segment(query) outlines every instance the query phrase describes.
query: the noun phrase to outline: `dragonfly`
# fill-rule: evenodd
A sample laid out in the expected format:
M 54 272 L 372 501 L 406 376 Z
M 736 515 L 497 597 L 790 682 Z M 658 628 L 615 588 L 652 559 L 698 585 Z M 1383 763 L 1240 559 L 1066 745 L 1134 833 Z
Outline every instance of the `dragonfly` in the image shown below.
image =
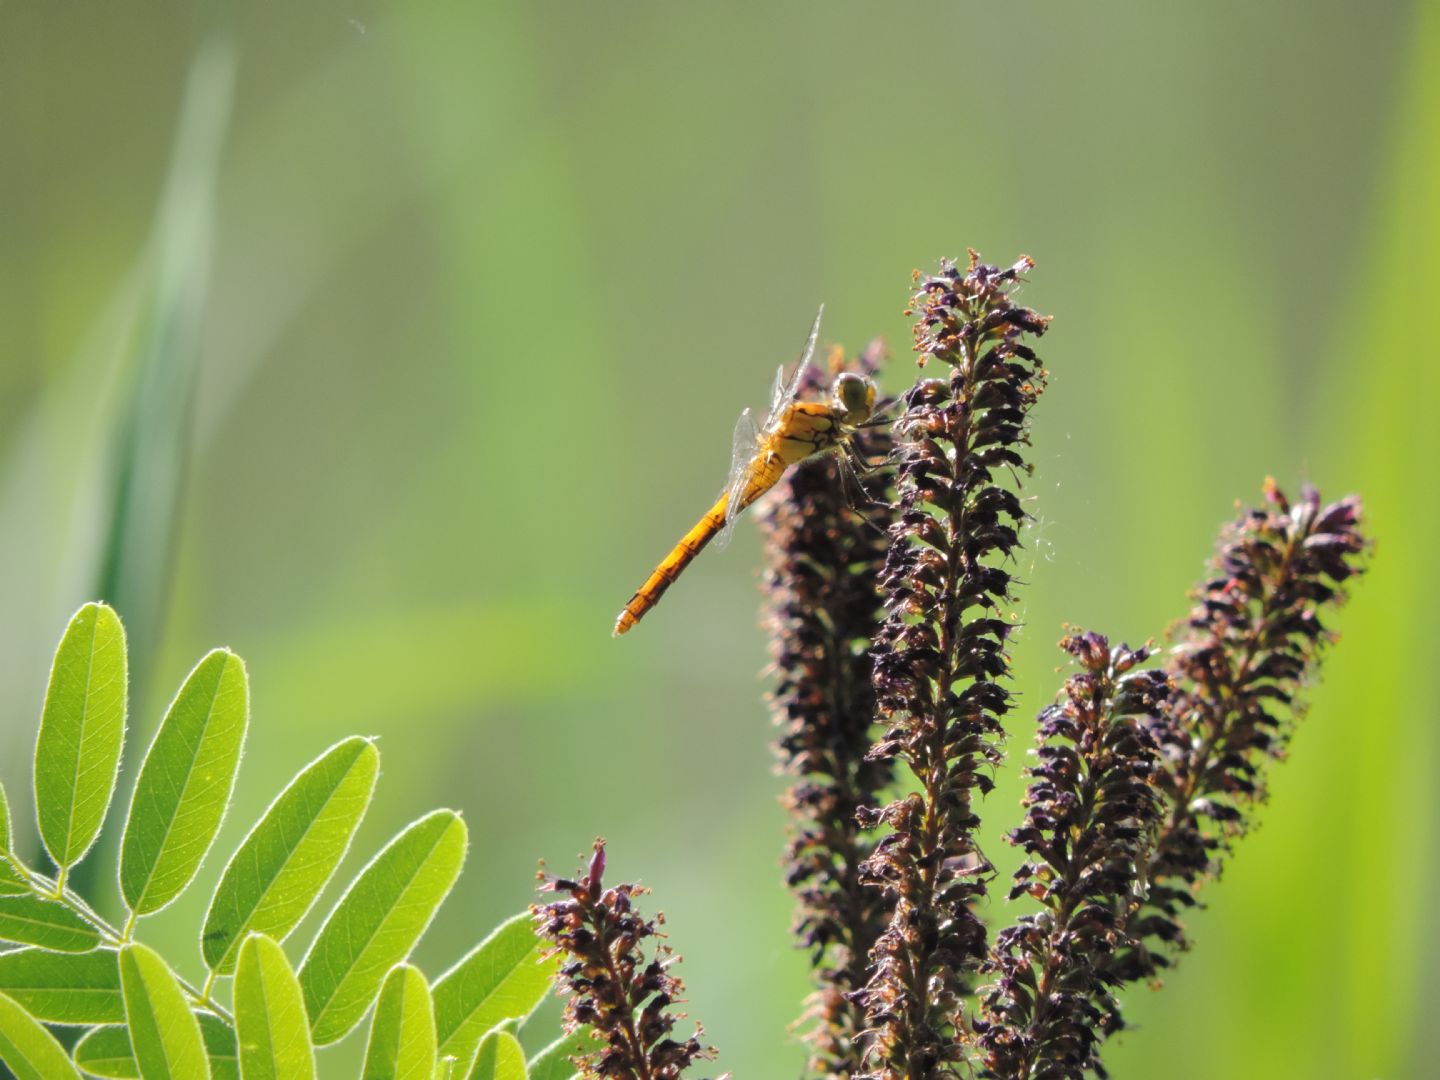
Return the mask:
M 716 540 L 717 549 L 727 542 L 739 515 L 773 487 L 790 467 L 824 452 L 854 453 L 852 442 L 859 428 L 869 425 L 874 414 L 877 388 L 871 377 L 853 372 L 841 372 L 833 380 L 829 402 L 797 401 L 802 381 L 815 349 L 825 308 L 821 304 L 796 367 L 787 379 L 783 364 L 777 372 L 770 407 L 763 421 L 757 424 L 749 409 L 743 411 L 736 426 L 729 479 L 719 498 L 655 568 L 618 615 L 612 635 L 617 637 L 629 631 L 658 603 L 663 595 L 707 545 Z

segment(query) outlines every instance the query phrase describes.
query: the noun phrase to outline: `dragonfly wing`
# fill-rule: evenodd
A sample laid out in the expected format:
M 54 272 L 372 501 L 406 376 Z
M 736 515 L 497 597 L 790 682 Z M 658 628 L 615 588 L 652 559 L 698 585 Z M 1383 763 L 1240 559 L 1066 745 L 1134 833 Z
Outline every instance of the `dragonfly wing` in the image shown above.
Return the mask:
M 816 347 L 824 308 L 822 303 L 798 362 L 787 380 L 783 366 L 777 370 L 770 409 L 763 423 L 757 425 L 750 408 L 743 411 L 736 425 L 732 446 L 732 460 L 726 488 L 727 496 L 726 519 L 714 542 L 717 549 L 726 545 L 733 533 L 734 524 L 740 513 L 749 478 L 749 469 L 759 450 L 763 431 L 769 429 L 796 397 L 802 379 Z
M 817 344 L 825 305 L 821 304 L 799 359 L 789 378 L 786 378 L 783 366 L 778 369 L 772 395 L 770 410 L 762 427 L 767 427 L 782 414 L 785 407 L 796 398 L 802 380 L 811 360 Z
M 726 520 L 715 540 L 716 549 L 723 548 L 733 534 L 734 522 L 739 515 L 745 490 L 748 469 L 758 450 L 760 433 L 751 410 L 747 408 L 741 414 L 734 430 L 731 465 L 726 484 L 727 502 Z
M 804 370 L 812 358 L 817 344 L 824 312 L 823 302 L 819 307 L 798 364 L 796 374 L 790 392 L 793 394 L 798 383 L 799 376 Z
M 787 388 L 787 382 L 784 364 L 777 367 L 775 378 L 773 383 L 769 409 L 767 413 L 767 422 L 779 413 L 782 407 L 782 403 L 785 399 Z

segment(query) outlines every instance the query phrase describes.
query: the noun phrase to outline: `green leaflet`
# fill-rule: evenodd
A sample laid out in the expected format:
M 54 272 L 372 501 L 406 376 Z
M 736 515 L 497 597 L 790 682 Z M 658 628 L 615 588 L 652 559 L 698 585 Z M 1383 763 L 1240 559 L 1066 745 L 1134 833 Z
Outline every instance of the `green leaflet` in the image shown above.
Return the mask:
M 127 1024 L 136 1061 L 145 1080 L 209 1080 L 211 1073 L 199 1025 L 175 977 L 160 956 L 147 946 L 136 943 L 121 947 L 119 954 L 119 969 Z
M 245 1080 L 314 1080 L 315 1062 L 308 1020 L 299 984 L 281 947 L 270 937 L 253 933 L 246 940 L 239 952 L 234 985 L 234 1009 L 241 1068 Z
M 315 1042 L 324 1046 L 347 1034 L 367 1011 L 389 969 L 406 957 L 459 875 L 466 851 L 467 829 L 454 811 L 440 810 L 416 821 L 392 841 L 363 869 L 322 925 L 299 971 Z
M 3 784 L 0 784 L 0 896 L 27 894 L 30 890 L 24 879 L 11 863 L 9 857 L 12 851 L 13 839 L 9 808 Z
M 54 1023 L 91 1025 L 123 1022 L 124 1012 L 116 953 L 107 949 L 83 953 L 56 953 L 30 948 L 0 954 L 0 993 L 5 993 L 37 1020 Z
M 557 964 L 552 960 L 541 960 L 545 947 L 535 932 L 533 918 L 525 912 L 502 924 L 464 958 L 438 979 L 433 989 L 437 1031 L 442 1054 L 451 1054 L 464 1061 L 470 1058 L 484 1035 L 504 1020 L 527 1017 L 546 996 Z
M 122 1025 L 108 1025 L 93 1028 L 83 1036 L 75 1046 L 73 1052 L 74 1062 L 88 1074 L 110 1080 L 138 1080 L 139 1074 L 130 1042 L 128 1029 Z
M 29 891 L 23 879 L 11 864 L 8 857 L 13 850 L 13 834 L 8 801 L 3 784 L 0 784 L 0 896 L 23 893 Z
M 410 964 L 401 964 L 391 970 L 383 983 L 374 1015 L 361 1080 L 431 1080 L 436 1070 L 436 1032 L 430 990 L 422 974 Z
M 0 992 L 0 1060 L 18 1080 L 79 1080 L 79 1076 L 64 1049 L 43 1025 L 30 1016 L 20 1004 Z
M 31 895 L 0 897 L 0 940 L 36 946 L 59 952 L 84 952 L 99 946 L 100 933 L 73 911 L 61 903 Z
M 206 964 L 220 975 L 233 972 L 239 945 L 252 930 L 282 941 L 309 910 L 341 860 L 369 804 L 378 774 L 379 752 L 368 739 L 353 737 L 336 744 L 300 772 L 274 801 L 231 858 L 214 893 L 202 930 L 201 947 Z
M 572 1058 L 583 1053 L 593 1052 L 599 1045 L 590 1035 L 588 1028 L 559 1038 L 539 1051 L 529 1062 L 527 1068 L 530 1080 L 571 1080 L 579 1071 Z
M 213 842 L 231 797 L 248 721 L 248 685 L 243 661 L 228 650 L 216 649 L 201 660 L 187 678 L 171 704 L 139 771 L 121 844 L 119 877 L 122 894 L 131 911 L 140 916 L 165 907 L 189 884 Z
M 527 1068 L 523 1050 L 519 1042 L 509 1032 L 493 1031 L 481 1040 L 474 1064 L 469 1074 L 469 1080 L 527 1080 Z
M 53 861 L 64 870 L 80 860 L 96 838 L 113 793 L 124 733 L 126 706 L 127 664 L 124 630 L 114 611 L 105 605 L 92 603 L 84 605 L 70 621 L 55 655 L 43 709 L 34 765 L 34 786 L 40 836 Z
M 12 851 L 13 837 L 8 801 L 3 784 L 0 784 L 0 855 L 7 855 Z
M 73 1053 L 74 1062 L 87 1074 L 112 1080 L 139 1080 L 140 1075 L 126 1026 L 121 1025 L 95 1027 L 76 1043 Z M 204 1012 L 196 1014 L 210 1063 L 212 1080 L 240 1080 L 235 1033 L 231 1028 L 217 1016 Z

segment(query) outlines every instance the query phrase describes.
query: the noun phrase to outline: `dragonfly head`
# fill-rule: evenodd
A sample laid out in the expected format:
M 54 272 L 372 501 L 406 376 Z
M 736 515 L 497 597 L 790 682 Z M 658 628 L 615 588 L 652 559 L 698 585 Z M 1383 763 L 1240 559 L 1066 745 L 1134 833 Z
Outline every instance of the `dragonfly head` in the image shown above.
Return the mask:
M 846 425 L 857 426 L 866 422 L 871 417 L 877 392 L 875 382 L 867 376 L 851 372 L 846 372 L 837 375 L 832 388 L 832 406 Z

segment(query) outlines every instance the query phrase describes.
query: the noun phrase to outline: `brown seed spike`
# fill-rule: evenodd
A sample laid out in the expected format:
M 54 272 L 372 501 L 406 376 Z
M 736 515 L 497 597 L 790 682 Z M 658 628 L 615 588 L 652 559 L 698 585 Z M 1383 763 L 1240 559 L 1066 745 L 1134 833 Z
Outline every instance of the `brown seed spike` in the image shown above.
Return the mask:
M 567 898 L 531 907 L 540 934 L 553 942 L 554 950 L 565 958 L 556 981 L 559 992 L 568 997 L 564 1023 L 567 1034 L 589 1027 L 601 1045 L 597 1050 L 571 1059 L 587 1080 L 628 1076 L 640 1080 L 676 1080 L 697 1060 L 713 1058 L 714 1049 L 700 1044 L 698 1024 L 695 1035 L 682 1041 L 670 1037 L 680 1015 L 670 1009 L 671 1003 L 682 999 L 683 983 L 667 972 L 673 960 L 669 948 L 657 942 L 647 955 L 642 943 L 662 937 L 658 927 L 662 919 L 647 920 L 635 911 L 631 899 L 646 890 L 629 883 L 604 889 L 605 842 L 598 838 L 581 880 L 551 879 L 542 891 L 565 893 Z
M 1262 488 L 1267 508 L 1244 509 L 1222 533 L 1216 555 L 1166 670 L 1180 690 L 1154 731 L 1167 757 L 1157 782 L 1167 810 L 1155 836 L 1148 864 L 1149 896 L 1125 915 L 1135 940 L 1111 960 L 1106 975 L 1116 981 L 1151 980 L 1186 943 L 1180 915 L 1197 902 L 1197 891 L 1216 876 L 1232 842 L 1243 834 L 1254 806 L 1265 797 L 1265 760 L 1283 758 L 1291 729 L 1305 710 L 1299 694 L 1318 666 L 1322 649 L 1333 639 L 1321 619 L 1345 600 L 1340 584 L 1357 572 L 1372 544 L 1360 528 L 1360 503 L 1353 495 L 1323 507 L 1318 492 L 1308 488 L 1293 505 L 1271 477 Z
M 1003 565 L 1018 546 L 1021 504 L 1005 483 L 1022 473 L 1029 411 L 1044 383 L 1040 362 L 1020 338 L 1045 332 L 1047 319 L 1013 304 L 1001 286 L 1016 275 L 984 263 L 972 249 L 966 270 L 947 260 L 933 277 L 916 277 L 914 342 L 921 366 L 931 358 L 948 367 L 948 379 L 923 379 L 902 399 L 906 411 L 897 422 L 898 497 L 881 584 L 888 611 L 874 645 L 874 684 L 878 704 L 888 729 L 871 750 L 872 759 L 901 761 L 914 776 L 920 791 L 865 816 L 891 827 L 865 866 L 866 879 L 894 906 L 891 921 L 872 951 L 868 985 L 851 997 L 866 1009 L 873 1033 L 866 1076 L 926 1080 L 948 1074 L 964 1056 L 961 1003 L 986 952 L 984 928 L 972 909 L 984 893 L 990 866 L 974 839 L 976 795 L 988 791 L 1010 696 L 1004 685 L 1010 663 L 1003 645 L 1011 627 L 991 614 L 1009 606 L 1012 580 Z
M 1030 857 L 1017 871 L 1010 898 L 1026 894 L 1041 902 L 1041 913 L 1023 916 L 998 934 L 986 966 L 997 980 L 981 991 L 982 1015 L 973 1022 L 985 1055 L 983 1076 L 1001 1080 L 1042 1075 L 1073 1076 L 1101 1069 L 1096 1048 L 1117 1005 L 1103 976 L 1105 961 L 1124 940 L 1117 935 L 1115 909 L 1142 891 L 1149 830 L 1159 822 L 1160 804 L 1151 782 L 1160 766 L 1159 747 L 1152 734 L 1154 719 L 1167 705 L 1172 690 L 1163 672 L 1136 668 L 1150 653 L 1117 646 L 1095 633 L 1072 633 L 1060 643 L 1081 668 L 1065 684 L 1061 701 L 1040 713 L 1036 764 L 1030 768 L 1024 824 L 1008 837 Z
M 892 778 L 889 762 L 866 760 L 876 711 L 868 652 L 882 614 L 876 580 L 883 566 L 890 499 L 888 471 L 880 467 L 865 477 L 849 476 L 837 458 L 803 463 L 785 477 L 760 519 L 767 546 L 764 588 L 774 676 L 770 705 L 781 734 L 775 747 L 783 768 L 796 779 L 783 798 L 791 820 L 784 875 L 797 900 L 796 939 L 811 955 L 817 986 L 803 1017 L 813 1074 L 848 1077 L 863 1070 L 864 1011 L 845 997 L 864 986 L 868 953 L 888 918 L 881 895 L 860 882 L 860 866 L 873 848 L 855 815 Z M 892 439 L 886 428 L 869 428 L 857 434 L 855 456 L 870 463 L 885 461 Z M 885 348 L 877 340 L 848 369 L 873 377 Z

